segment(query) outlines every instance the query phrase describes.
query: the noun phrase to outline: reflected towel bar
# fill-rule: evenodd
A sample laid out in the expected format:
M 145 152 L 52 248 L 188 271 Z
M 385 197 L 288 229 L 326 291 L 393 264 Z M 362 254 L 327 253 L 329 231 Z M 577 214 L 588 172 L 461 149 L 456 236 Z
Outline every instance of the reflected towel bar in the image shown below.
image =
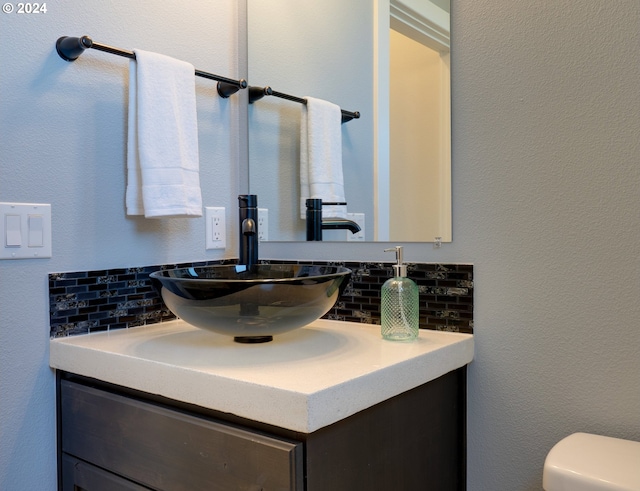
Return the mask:
M 91 48 L 131 59 L 135 59 L 135 53 L 131 51 L 121 49 L 95 42 L 88 36 L 76 37 L 62 36 L 56 42 L 56 50 L 60 57 L 66 61 L 73 62 L 87 49 Z M 239 90 L 247 88 L 247 83 L 245 79 L 235 80 L 231 79 L 195 69 L 195 75 L 201 77 L 218 81 L 217 90 L 221 97 L 227 98 Z
M 303 104 L 307 103 L 305 99 L 273 90 L 270 86 L 263 87 L 251 86 L 249 88 L 249 103 L 252 103 L 263 98 L 265 96 L 273 96 L 284 99 Z M 352 112 L 341 109 L 342 117 L 342 123 L 343 123 L 360 118 L 360 112 L 356 111 Z

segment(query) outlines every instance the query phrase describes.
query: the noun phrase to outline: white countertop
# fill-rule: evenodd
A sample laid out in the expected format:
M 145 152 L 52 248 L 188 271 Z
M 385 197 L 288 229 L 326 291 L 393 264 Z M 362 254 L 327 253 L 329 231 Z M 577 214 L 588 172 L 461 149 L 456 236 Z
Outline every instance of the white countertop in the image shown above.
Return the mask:
M 180 320 L 146 326 L 56 339 L 50 341 L 50 367 L 127 387 L 305 433 L 310 433 L 472 362 L 474 351 L 473 335 L 421 330 L 418 340 L 409 344 L 382 340 L 379 326 L 335 321 L 319 320 L 303 328 L 274 337 L 272 342 L 260 344 L 240 344 L 227 337 L 196 328 Z

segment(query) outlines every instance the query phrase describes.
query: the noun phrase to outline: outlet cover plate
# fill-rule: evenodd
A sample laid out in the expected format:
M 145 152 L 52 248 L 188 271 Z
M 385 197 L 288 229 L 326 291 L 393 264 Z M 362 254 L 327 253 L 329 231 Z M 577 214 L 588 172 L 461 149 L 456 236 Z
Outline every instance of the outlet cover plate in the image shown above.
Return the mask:
M 205 207 L 205 216 L 206 250 L 217 249 L 226 249 L 226 216 L 224 207 Z
M 269 241 L 269 235 L 268 233 L 269 229 L 268 210 L 267 208 L 258 208 L 258 235 L 259 241 Z
M 347 218 L 355 222 L 360 226 L 361 230 L 355 234 L 354 234 L 347 230 L 346 232 L 347 236 L 346 241 L 354 241 L 363 242 L 365 239 L 365 213 L 347 213 Z

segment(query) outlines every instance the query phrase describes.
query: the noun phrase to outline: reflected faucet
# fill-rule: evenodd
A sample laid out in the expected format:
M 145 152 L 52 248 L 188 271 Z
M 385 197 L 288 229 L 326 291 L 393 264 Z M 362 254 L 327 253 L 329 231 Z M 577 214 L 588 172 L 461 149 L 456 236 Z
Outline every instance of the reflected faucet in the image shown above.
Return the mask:
M 307 241 L 323 241 L 322 229 L 342 229 L 349 230 L 353 235 L 361 230 L 360 226 L 356 222 L 340 217 L 322 217 L 322 205 L 346 205 L 346 203 L 342 203 L 324 202 L 320 199 L 306 199 Z
M 249 268 L 258 263 L 258 220 L 257 195 L 238 195 L 239 205 L 239 216 L 240 232 L 239 255 L 239 264 L 245 265 Z

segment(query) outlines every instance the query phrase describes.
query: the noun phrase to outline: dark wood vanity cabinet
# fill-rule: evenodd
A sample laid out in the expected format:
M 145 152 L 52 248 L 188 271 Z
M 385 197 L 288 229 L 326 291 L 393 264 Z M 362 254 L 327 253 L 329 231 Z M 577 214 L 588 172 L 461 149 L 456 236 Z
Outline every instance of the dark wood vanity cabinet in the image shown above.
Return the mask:
M 466 490 L 466 368 L 462 368 L 310 434 L 275 427 L 58 371 L 59 487 L 60 491 L 128 491 L 132 490 L 245 491 L 359 491 Z

